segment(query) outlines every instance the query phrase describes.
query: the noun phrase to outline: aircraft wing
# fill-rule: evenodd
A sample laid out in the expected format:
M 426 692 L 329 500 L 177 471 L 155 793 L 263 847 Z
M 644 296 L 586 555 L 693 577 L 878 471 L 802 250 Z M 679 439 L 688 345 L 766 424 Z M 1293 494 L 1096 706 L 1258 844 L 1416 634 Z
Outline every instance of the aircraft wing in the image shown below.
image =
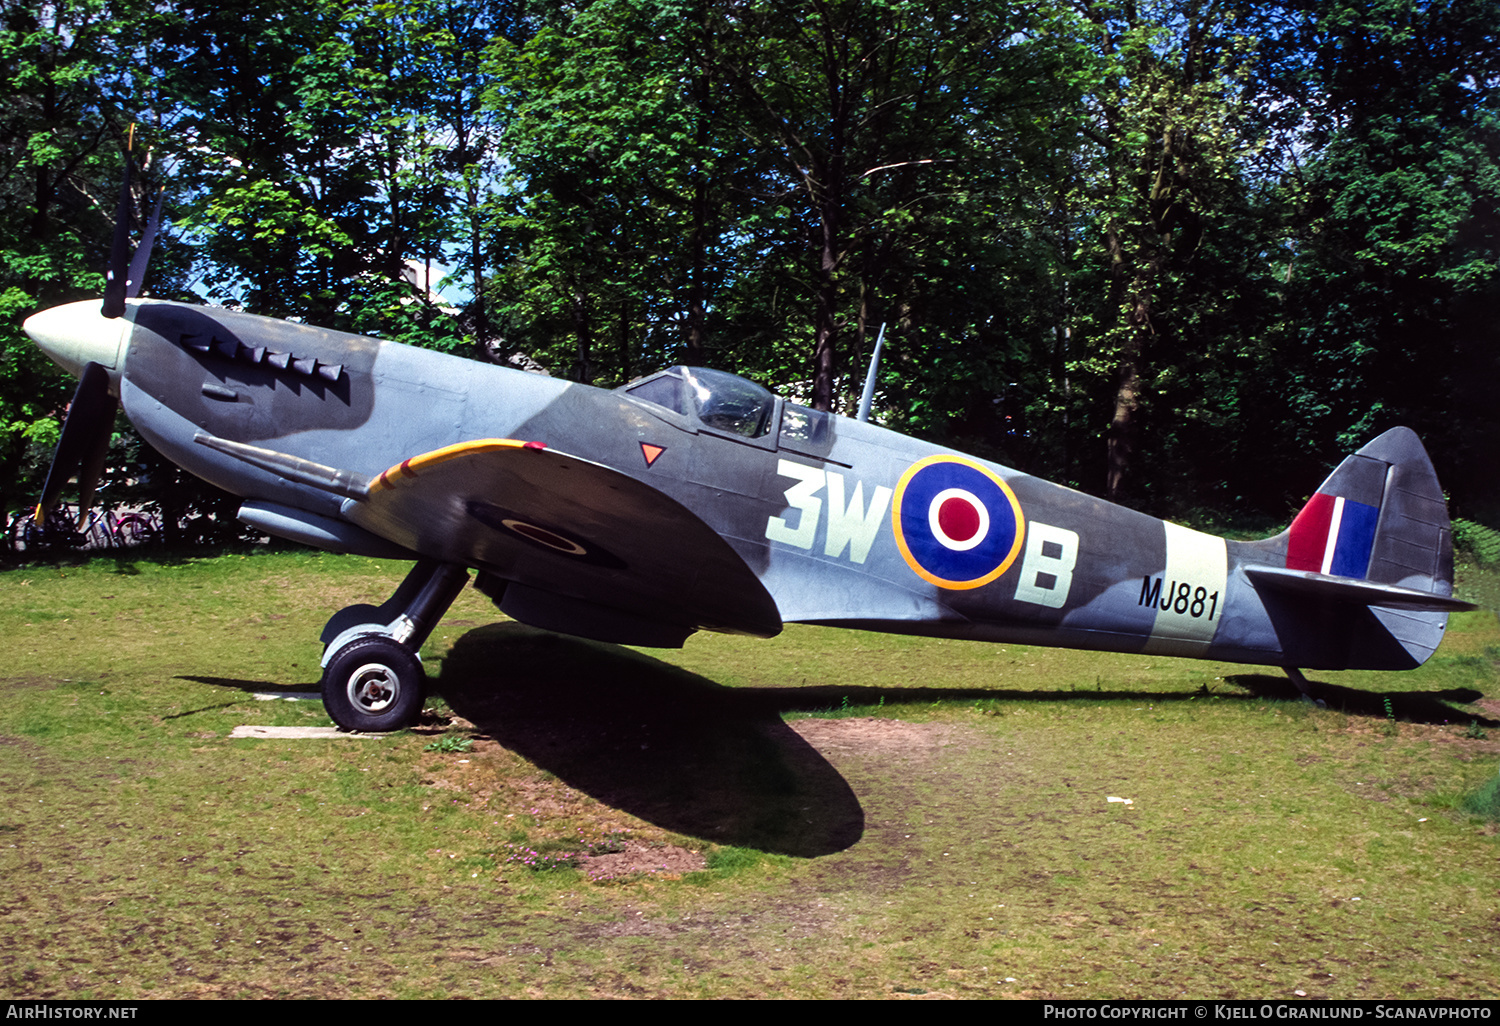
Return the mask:
M 342 515 L 361 527 L 412 550 L 450 562 L 479 567 L 503 580 L 505 596 L 491 594 L 504 610 L 528 622 L 604 640 L 628 640 L 651 632 L 631 631 L 627 625 L 659 623 L 685 634 L 696 628 L 772 637 L 783 625 L 775 602 L 748 566 L 723 538 L 683 505 L 653 487 L 608 467 L 529 442 L 488 438 L 459 444 L 410 458 L 369 480 L 363 495 L 346 500 Z M 627 629 L 599 628 L 599 624 L 626 624 Z

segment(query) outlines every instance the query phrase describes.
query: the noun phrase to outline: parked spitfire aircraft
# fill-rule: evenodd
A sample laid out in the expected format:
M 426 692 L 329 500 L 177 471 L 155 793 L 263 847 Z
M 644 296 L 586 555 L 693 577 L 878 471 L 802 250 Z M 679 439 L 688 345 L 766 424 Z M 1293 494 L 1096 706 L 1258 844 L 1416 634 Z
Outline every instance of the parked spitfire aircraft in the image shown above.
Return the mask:
M 508 615 L 537 627 L 620 644 L 674 647 L 700 629 L 770 637 L 792 622 L 946 637 L 1200 658 L 1283 667 L 1301 685 L 1300 669 L 1418 667 L 1438 646 L 1450 611 L 1472 607 L 1452 599 L 1451 525 L 1428 455 L 1412 431 L 1395 427 L 1343 461 L 1283 533 L 1260 542 L 1229 542 L 864 422 L 804 408 L 725 371 L 677 366 L 610 391 L 355 335 L 209 307 L 131 298 L 121 245 L 104 301 L 77 302 L 33 315 L 24 328 L 50 358 L 81 379 L 37 514 L 43 516 L 74 469 L 91 493 L 118 399 L 140 434 L 178 465 L 244 500 L 238 517 L 263 532 L 333 551 L 415 561 L 415 566 L 384 606 L 350 606 L 323 629 L 323 700 L 334 722 L 349 730 L 386 731 L 406 726 L 420 711 L 425 678 L 416 652 L 469 578 Z

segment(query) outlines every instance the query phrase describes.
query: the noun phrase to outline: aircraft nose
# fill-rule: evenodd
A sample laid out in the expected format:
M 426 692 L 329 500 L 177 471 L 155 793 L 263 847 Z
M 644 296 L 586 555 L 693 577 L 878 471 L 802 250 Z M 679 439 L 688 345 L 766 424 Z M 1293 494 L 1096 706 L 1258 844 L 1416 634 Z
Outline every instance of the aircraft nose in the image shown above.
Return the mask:
M 82 301 L 51 308 L 33 315 L 24 322 L 23 329 L 46 355 L 74 376 L 79 376 L 85 363 L 98 362 L 116 378 L 122 340 L 132 324 L 127 317 L 108 319 L 100 315 L 100 302 L 96 299 Z

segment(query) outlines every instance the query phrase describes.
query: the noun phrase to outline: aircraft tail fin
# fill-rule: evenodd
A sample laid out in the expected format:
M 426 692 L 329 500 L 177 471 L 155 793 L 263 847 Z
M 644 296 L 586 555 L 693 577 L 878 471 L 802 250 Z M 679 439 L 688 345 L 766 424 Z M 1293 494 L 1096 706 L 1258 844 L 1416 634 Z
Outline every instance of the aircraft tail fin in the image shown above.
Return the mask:
M 1397 427 L 1386 432 L 1343 461 L 1310 498 L 1286 532 L 1264 543 L 1269 565 L 1245 568 L 1257 588 L 1324 606 L 1368 607 L 1368 616 L 1359 616 L 1349 637 L 1350 667 L 1404 668 L 1421 664 L 1436 648 L 1445 630 L 1448 612 L 1474 607 L 1452 598 L 1453 566 L 1451 531 L 1445 500 L 1429 457 L 1414 431 Z
M 1288 532 L 1286 568 L 1406 587 L 1451 596 L 1453 569 L 1451 531 L 1445 500 L 1428 455 L 1414 432 L 1403 427 L 1389 430 L 1346 459 L 1328 477 L 1295 518 Z

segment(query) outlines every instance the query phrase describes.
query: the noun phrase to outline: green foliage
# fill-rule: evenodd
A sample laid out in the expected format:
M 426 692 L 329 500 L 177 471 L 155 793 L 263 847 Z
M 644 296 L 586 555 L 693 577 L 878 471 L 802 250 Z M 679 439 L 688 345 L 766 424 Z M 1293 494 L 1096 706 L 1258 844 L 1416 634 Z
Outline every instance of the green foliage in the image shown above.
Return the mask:
M 473 749 L 473 739 L 463 738 L 452 735 L 446 735 L 430 742 L 424 746 L 424 751 L 444 753 L 467 753 Z
M 951 281 L 960 269 L 991 265 L 1004 244 L 994 233 L 995 218 L 1010 214 L 1027 168 L 1004 139 L 1035 139 L 1040 129 L 1013 102 L 1054 88 L 1059 57 L 1030 36 L 1035 27 L 1018 15 L 973 11 L 950 19 L 914 3 L 695 9 L 645 0 L 600 0 L 542 31 L 520 49 L 504 42 L 491 50 L 506 87 L 490 97 L 510 125 L 513 195 L 497 202 L 499 229 L 518 246 L 495 294 L 516 334 L 549 365 L 578 377 L 611 383 L 679 361 L 727 366 L 823 406 L 836 377 L 843 397 L 851 394 L 840 364 L 862 362 L 879 320 L 902 321 L 891 334 L 910 340 L 904 381 L 938 382 L 951 376 L 921 358 L 922 337 L 950 331 L 999 337 L 1006 326 L 992 323 L 996 294 Z M 981 369 L 989 356 L 987 336 L 967 346 L 965 368 Z
M 1294 259 L 1286 271 L 1287 316 L 1275 327 L 1291 431 L 1319 461 L 1378 430 L 1402 422 L 1422 433 L 1444 481 L 1456 493 L 1480 496 L 1493 491 L 1496 416 L 1488 392 L 1497 365 L 1493 319 L 1476 311 L 1493 307 L 1500 250 L 1500 181 L 1495 172 L 1500 136 L 1494 97 L 1485 85 L 1500 71 L 1500 10 L 1493 5 L 1390 0 L 1374 7 L 1354 3 L 1290 4 L 1292 21 L 1278 42 L 1267 84 L 1306 101 L 1307 121 L 1282 127 L 1282 180 Z
M 1492 777 L 1476 791 L 1466 797 L 1460 805 L 1464 810 L 1491 820 L 1500 821 L 1500 774 Z
M 167 187 L 167 228 L 146 283 L 150 295 L 237 303 L 248 310 L 480 357 L 527 353 L 557 374 L 609 386 L 680 361 L 741 371 L 797 400 L 848 411 L 880 324 L 888 328 L 875 420 L 1177 518 L 1229 512 L 1283 520 L 1342 453 L 1397 422 L 1421 432 L 1459 509 L 1480 518 L 1500 479 L 1500 420 L 1490 394 L 1500 366 L 1494 315 L 1500 296 L 1500 10 L 1495 4 L 1292 0 L 1004 5 L 933 3 L 690 4 L 677 0 L 590 0 L 565 6 L 496 0 L 394 0 L 354 7 L 325 0 L 156 5 L 114 0 L 37 7 L 9 0 L 0 28 L 0 495 L 13 510 L 36 493 L 70 388 L 19 331 L 30 311 L 99 294 L 126 127 L 138 121 L 136 160 Z M 468 293 L 444 302 L 412 283 L 415 264 Z M 161 503 L 214 507 L 173 478 Z
M 1456 550 L 1467 555 L 1477 563 L 1483 567 L 1500 566 L 1500 532 L 1470 520 L 1455 518 L 1452 522 L 1453 543 Z
M 54 7 L 4 3 L 0 31 L 0 206 L 0 508 L 9 511 L 34 500 L 57 436 L 57 417 L 73 386 L 41 355 L 20 330 L 22 321 L 37 309 L 99 293 L 103 281 L 100 269 L 109 238 L 113 194 L 119 187 L 118 127 L 104 120 L 122 82 L 111 70 L 132 41 L 127 22 L 142 13 L 137 4 L 91 2 Z
M 564 22 L 544 28 L 522 47 L 497 39 L 489 56 L 500 86 L 487 99 L 508 123 L 509 192 L 491 199 L 491 222 L 513 255 L 490 287 L 497 319 L 507 326 L 507 339 L 546 365 L 577 380 L 613 384 L 675 362 L 670 296 L 683 282 L 670 245 L 688 234 L 686 192 L 701 154 L 694 153 L 692 114 L 676 86 L 685 29 L 682 13 L 667 5 L 627 1 L 589 4 Z

